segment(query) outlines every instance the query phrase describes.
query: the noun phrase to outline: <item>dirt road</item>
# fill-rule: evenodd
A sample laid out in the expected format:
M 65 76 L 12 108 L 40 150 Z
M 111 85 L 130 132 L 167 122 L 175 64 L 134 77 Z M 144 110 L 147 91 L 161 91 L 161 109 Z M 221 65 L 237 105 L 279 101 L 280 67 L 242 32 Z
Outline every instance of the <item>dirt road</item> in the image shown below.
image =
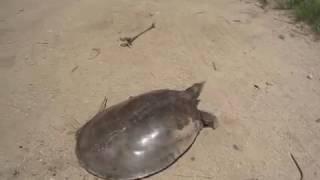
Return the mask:
M 74 153 L 74 132 L 96 112 L 105 95 L 109 98 L 108 104 L 112 105 L 125 99 L 129 96 L 160 88 L 183 89 L 196 82 L 205 80 L 207 82 L 201 97 L 200 108 L 214 113 L 219 117 L 220 125 L 216 131 L 206 130 L 201 133 L 191 150 L 169 169 L 149 179 L 155 180 L 203 180 L 207 179 L 220 180 L 299 180 L 299 173 L 290 156 L 293 152 L 307 180 L 315 180 L 320 178 L 320 119 L 320 44 L 314 41 L 311 35 L 305 35 L 296 25 L 292 24 L 283 11 L 270 10 L 266 11 L 258 7 L 255 0 L 225 0 L 175 1 L 143 0 L 139 1 L 119 0 L 1 0 L 0 5 L 0 179 L 19 180 L 91 180 L 95 179 L 78 166 Z M 156 28 L 137 39 L 131 48 L 120 47 L 119 37 L 132 36 L 149 26 L 152 22 L 156 22 Z

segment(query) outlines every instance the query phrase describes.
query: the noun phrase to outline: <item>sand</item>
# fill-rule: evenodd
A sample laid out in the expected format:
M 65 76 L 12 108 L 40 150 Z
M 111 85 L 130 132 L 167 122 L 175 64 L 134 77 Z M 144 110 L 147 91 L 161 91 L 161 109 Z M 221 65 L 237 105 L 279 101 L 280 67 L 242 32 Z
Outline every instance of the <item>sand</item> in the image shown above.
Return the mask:
M 198 81 L 206 81 L 199 108 L 216 114 L 219 119 L 219 127 L 215 130 L 206 129 L 198 136 L 197 140 L 188 153 L 167 170 L 149 178 L 153 180 L 272 180 L 299 180 L 299 172 L 290 156 L 292 152 L 303 171 L 306 180 L 318 180 L 320 175 L 320 45 L 308 30 L 299 24 L 292 23 L 287 12 L 271 9 L 261 9 L 255 0 L 203 0 L 195 1 L 143 0 L 139 1 L 119 0 L 1 0 L 0 6 L 0 179 L 7 180 L 94 180 L 95 178 L 80 167 L 74 153 L 75 131 L 96 113 L 105 95 L 110 106 L 135 95 L 157 89 L 167 88 L 181 90 Z M 135 40 L 131 48 L 121 47 L 119 37 L 133 36 L 150 26 L 153 21 L 157 27 Z

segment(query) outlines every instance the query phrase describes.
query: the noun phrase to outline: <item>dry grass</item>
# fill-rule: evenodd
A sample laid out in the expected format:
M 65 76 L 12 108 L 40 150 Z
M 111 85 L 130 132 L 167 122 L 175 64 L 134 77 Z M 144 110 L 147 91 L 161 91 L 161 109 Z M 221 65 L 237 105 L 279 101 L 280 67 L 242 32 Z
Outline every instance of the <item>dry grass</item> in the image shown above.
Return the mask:
M 311 25 L 316 32 L 320 32 L 320 0 L 277 0 L 277 8 L 280 9 L 292 9 L 294 12 L 298 21 L 302 21 L 306 22 Z

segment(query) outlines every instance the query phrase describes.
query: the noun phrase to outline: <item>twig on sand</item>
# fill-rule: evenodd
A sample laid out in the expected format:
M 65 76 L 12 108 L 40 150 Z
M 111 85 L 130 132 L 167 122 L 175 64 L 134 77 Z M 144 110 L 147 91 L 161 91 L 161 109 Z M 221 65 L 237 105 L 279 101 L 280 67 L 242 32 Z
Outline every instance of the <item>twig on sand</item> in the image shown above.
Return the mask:
M 46 45 L 50 44 L 47 42 L 37 42 L 37 44 Z
M 71 72 L 75 72 L 79 67 L 77 64 L 71 71 Z
M 199 12 L 195 12 L 195 14 L 204 14 L 206 12 L 204 11 L 197 11 Z
M 292 159 L 300 174 L 300 180 L 303 180 L 303 173 L 297 161 L 293 155 L 293 154 L 290 153 L 290 155 Z
M 107 97 L 104 97 L 104 99 L 99 108 L 99 111 L 97 112 L 103 112 L 106 108 L 106 106 L 108 99 Z
M 125 47 L 131 47 L 133 42 L 134 41 L 143 34 L 152 29 L 155 28 L 155 23 L 151 23 L 153 24 L 148 28 L 140 33 L 133 37 L 122 37 L 121 36 L 120 41 L 122 41 L 124 42 L 120 44 L 120 46 Z
M 217 68 L 215 62 L 212 62 L 213 69 L 216 71 L 217 71 Z

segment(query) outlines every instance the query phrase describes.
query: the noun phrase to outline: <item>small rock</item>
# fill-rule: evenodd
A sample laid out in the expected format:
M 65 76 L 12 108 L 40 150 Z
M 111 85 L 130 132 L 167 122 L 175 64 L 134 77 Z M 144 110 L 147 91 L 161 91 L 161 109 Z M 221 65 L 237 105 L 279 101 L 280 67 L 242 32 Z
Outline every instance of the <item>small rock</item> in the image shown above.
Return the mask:
M 56 176 L 56 173 L 57 169 L 54 165 L 53 167 L 49 167 L 48 170 L 48 171 L 52 173 L 52 176 Z
M 24 9 L 21 9 L 16 13 L 19 14 L 21 13 L 24 12 Z
M 278 38 L 284 40 L 285 38 L 285 36 L 280 34 L 278 37 L 280 37 Z
M 238 151 L 240 150 L 239 146 L 235 144 L 234 143 L 232 147 L 234 147 L 232 148 Z
M 309 75 L 308 73 L 307 78 L 311 80 L 313 79 L 313 76 L 310 74 Z
M 19 148 L 22 149 L 23 147 L 24 146 L 20 145 Z
M 320 123 L 320 118 L 314 121 L 317 123 Z
M 13 173 L 14 178 L 15 177 L 19 175 L 21 173 L 19 171 L 15 169 Z
M 260 89 L 260 87 L 258 85 L 254 84 L 254 86 L 256 89 Z
M 195 157 L 191 157 L 191 159 L 190 157 L 191 161 L 195 161 Z
M 99 48 L 92 48 L 91 51 L 89 59 L 93 59 L 97 57 L 101 54 L 101 49 Z

